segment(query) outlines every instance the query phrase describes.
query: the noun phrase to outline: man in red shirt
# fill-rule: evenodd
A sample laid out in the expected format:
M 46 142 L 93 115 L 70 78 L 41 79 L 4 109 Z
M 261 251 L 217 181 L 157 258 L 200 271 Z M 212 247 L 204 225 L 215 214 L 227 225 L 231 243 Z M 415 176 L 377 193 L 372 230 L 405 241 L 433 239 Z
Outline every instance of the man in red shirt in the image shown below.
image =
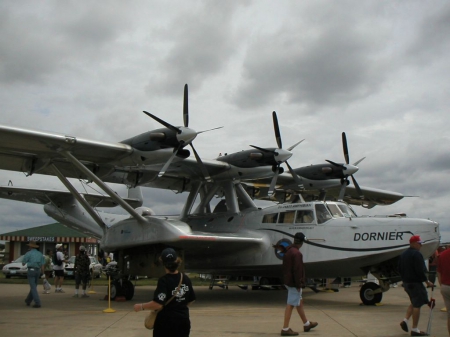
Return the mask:
M 293 331 L 289 326 L 290 319 L 294 308 L 295 307 L 303 323 L 304 332 L 309 332 L 312 328 L 316 327 L 319 323 L 307 320 L 304 310 L 302 295 L 302 289 L 306 284 L 305 273 L 303 261 L 303 256 L 299 249 L 301 248 L 306 238 L 303 233 L 296 233 L 294 237 L 294 243 L 286 248 L 283 258 L 283 281 L 288 291 L 287 305 L 285 311 L 283 328 L 280 335 L 283 336 L 297 336 L 298 332 Z
M 441 293 L 443 297 L 447 311 L 447 326 L 449 335 L 450 337 L 450 249 L 447 249 L 440 253 L 437 262 L 437 274 L 439 283 L 441 287 Z

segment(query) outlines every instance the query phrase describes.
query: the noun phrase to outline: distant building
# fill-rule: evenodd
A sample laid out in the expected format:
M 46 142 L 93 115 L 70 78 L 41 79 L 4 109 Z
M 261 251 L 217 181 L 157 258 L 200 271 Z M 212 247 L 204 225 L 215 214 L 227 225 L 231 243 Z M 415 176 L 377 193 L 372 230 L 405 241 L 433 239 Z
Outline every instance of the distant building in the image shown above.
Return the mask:
M 5 254 L 4 261 L 11 261 L 26 253 L 28 250 L 27 242 L 32 241 L 36 241 L 40 247 L 39 250 L 44 253 L 45 253 L 47 249 L 55 250 L 56 244 L 61 243 L 63 244 L 63 250 L 69 257 L 78 254 L 80 245 L 85 246 L 91 255 L 97 255 L 98 245 L 98 240 L 59 223 L 51 224 L 0 234 L 0 240 L 5 241 Z

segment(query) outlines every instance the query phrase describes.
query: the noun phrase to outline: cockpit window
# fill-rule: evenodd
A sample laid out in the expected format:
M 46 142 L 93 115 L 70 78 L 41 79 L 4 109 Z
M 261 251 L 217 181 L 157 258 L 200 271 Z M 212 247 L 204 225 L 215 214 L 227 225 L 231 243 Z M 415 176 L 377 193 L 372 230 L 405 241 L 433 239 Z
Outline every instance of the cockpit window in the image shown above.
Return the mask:
M 318 224 L 321 224 L 331 219 L 332 217 L 331 215 L 325 206 L 326 205 L 321 204 L 317 204 L 316 203 L 315 208 L 317 219 Z
M 298 210 L 296 216 L 295 224 L 296 223 L 310 223 L 314 222 L 314 216 L 313 211 L 309 210 Z
M 351 208 L 347 207 L 347 205 L 342 204 L 338 204 L 339 209 L 341 210 L 345 217 L 356 217 L 356 215 Z
M 278 215 L 278 213 L 271 213 L 273 214 L 268 214 L 264 215 L 262 223 L 277 223 Z
M 282 212 L 279 214 L 278 223 L 287 223 L 292 224 L 294 221 L 295 215 L 295 211 L 288 211 L 286 212 Z
M 340 218 L 344 217 L 344 215 L 341 211 L 339 207 L 335 204 L 327 204 L 329 210 L 334 218 Z

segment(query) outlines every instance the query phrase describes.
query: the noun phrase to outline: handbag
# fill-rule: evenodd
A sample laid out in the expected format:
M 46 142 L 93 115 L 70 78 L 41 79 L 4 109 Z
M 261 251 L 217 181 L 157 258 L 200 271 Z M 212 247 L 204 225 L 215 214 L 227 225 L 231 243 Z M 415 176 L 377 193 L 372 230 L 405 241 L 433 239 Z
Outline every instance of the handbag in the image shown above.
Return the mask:
M 167 302 L 165 302 L 162 308 L 158 310 L 154 310 L 149 313 L 149 314 L 145 319 L 144 324 L 147 329 L 151 330 L 154 328 L 154 324 L 158 313 L 163 309 L 163 307 L 173 300 L 176 296 L 180 289 L 183 277 L 183 275 L 181 272 L 181 276 L 179 284 L 175 293 Z

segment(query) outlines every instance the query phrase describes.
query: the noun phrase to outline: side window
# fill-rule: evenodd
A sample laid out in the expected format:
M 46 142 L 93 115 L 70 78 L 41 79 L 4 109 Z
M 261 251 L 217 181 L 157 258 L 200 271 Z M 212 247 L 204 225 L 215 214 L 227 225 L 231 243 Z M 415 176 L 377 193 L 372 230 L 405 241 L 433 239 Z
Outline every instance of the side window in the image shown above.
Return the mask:
M 268 214 L 264 215 L 262 223 L 276 223 L 278 218 L 278 213 L 271 213 L 273 214 Z
M 315 207 L 317 219 L 318 224 L 321 224 L 327 221 L 332 218 L 331 215 L 323 204 L 316 204 Z
M 338 218 L 340 218 L 344 217 L 344 216 L 338 207 L 334 204 L 327 204 L 328 208 L 330 211 L 333 217 Z
M 287 211 L 289 212 L 284 212 L 280 213 L 278 221 L 278 223 L 286 223 L 291 224 L 294 222 L 295 212 L 296 211 Z
M 301 211 L 297 211 L 295 223 L 313 223 L 314 221 L 314 216 L 313 211 L 309 210 L 299 210 Z

